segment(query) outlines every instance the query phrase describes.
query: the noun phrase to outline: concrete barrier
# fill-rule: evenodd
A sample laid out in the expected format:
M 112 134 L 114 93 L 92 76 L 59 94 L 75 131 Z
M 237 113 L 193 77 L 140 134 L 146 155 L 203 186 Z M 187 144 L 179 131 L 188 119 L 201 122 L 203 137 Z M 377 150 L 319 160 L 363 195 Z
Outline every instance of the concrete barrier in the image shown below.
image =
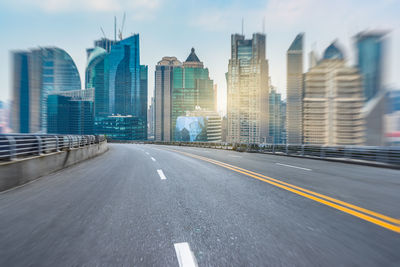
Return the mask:
M 103 143 L 89 145 L 84 147 L 70 149 L 66 151 L 62 151 L 29 158 L 23 159 L 19 159 L 15 161 L 0 163 L 0 191 L 2 191 L 21 185 L 64 168 L 83 161 L 101 154 L 108 150 L 107 142 L 101 142 Z

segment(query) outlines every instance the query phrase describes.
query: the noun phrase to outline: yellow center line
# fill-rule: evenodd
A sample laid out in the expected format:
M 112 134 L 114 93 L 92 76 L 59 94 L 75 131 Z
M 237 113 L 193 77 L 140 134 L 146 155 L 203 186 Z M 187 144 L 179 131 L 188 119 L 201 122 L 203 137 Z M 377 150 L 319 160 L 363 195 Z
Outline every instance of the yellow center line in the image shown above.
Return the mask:
M 223 164 L 230 167 L 244 171 L 250 173 L 260 176 L 287 186 L 297 189 L 330 201 L 357 210 L 368 214 L 382 219 L 396 224 L 400 224 L 400 220 L 381 214 L 352 204 L 333 198 L 316 192 L 287 183 L 261 174 L 257 173 L 235 166 L 222 162 L 202 157 L 203 158 L 198 158 L 200 159 L 208 161 L 213 161 L 217 163 Z M 197 158 L 197 155 L 193 155 L 196 156 Z
M 182 154 L 205 161 L 209 162 L 234 171 L 268 183 L 291 192 L 313 200 L 336 209 L 349 214 L 370 222 L 395 232 L 400 233 L 400 225 L 399 227 L 400 220 L 351 204 L 328 196 L 311 191 L 270 177 L 219 161 L 196 155 L 171 149 L 166 149 L 168 150 Z M 367 214 L 372 215 L 373 217 L 366 215 Z

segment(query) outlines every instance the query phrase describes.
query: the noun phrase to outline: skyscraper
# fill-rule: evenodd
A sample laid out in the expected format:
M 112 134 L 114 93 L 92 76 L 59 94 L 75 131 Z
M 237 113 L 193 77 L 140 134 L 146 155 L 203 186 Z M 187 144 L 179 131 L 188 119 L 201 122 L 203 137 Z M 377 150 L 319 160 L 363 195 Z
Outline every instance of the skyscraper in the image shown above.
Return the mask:
M 107 56 L 106 63 L 108 67 L 108 73 L 107 73 L 109 92 L 109 100 L 110 110 L 112 114 L 127 115 L 131 115 L 138 116 L 142 111 L 142 105 L 146 105 L 147 109 L 147 101 L 144 103 L 140 103 L 141 98 L 140 81 L 140 69 L 139 42 L 139 35 L 136 34 L 118 42 L 111 47 L 111 51 Z
M 386 32 L 374 31 L 369 31 L 365 32 L 362 32 L 356 35 L 357 61 L 357 66 L 362 76 L 363 91 L 366 102 L 363 109 L 363 113 L 366 125 L 366 145 L 377 146 L 381 146 L 385 144 L 385 136 L 384 118 L 387 99 L 386 98 L 387 95 L 383 86 L 383 77 L 385 42 L 385 38 Z
M 234 34 L 231 37 L 231 59 L 229 60 L 228 71 L 226 75 L 227 83 L 227 102 L 228 131 L 227 141 L 234 143 L 259 143 L 267 141 L 268 133 L 268 103 L 269 77 L 268 62 L 266 59 L 266 35 L 259 33 L 255 33 L 252 39 L 245 39 L 244 35 Z
M 300 32 L 290 46 L 287 52 L 287 104 L 286 108 L 287 112 L 287 144 L 301 144 L 303 141 L 303 136 L 302 121 L 303 117 L 302 113 L 303 95 L 303 44 L 304 34 Z
M 148 97 L 148 66 L 146 65 L 140 65 L 140 85 L 139 96 L 140 94 L 139 100 L 138 98 L 140 104 L 135 104 L 140 107 L 139 108 L 138 113 L 135 115 L 139 118 L 142 119 L 146 127 L 144 130 L 145 131 L 145 135 L 142 140 L 147 140 L 147 133 L 148 133 L 147 129 L 148 125 L 147 120 L 147 113 L 148 105 L 147 107 Z
M 109 98 L 109 94 L 108 87 L 105 81 L 107 71 L 107 67 L 105 64 L 105 59 L 107 55 L 107 51 L 100 47 L 95 47 L 89 55 L 86 70 L 86 88 L 94 88 L 94 100 L 95 116 L 106 116 L 110 114 Z
M 24 51 L 12 52 L 13 70 L 13 94 L 12 123 L 14 132 L 28 133 L 37 132 L 47 132 L 47 95 L 52 92 L 77 90 L 81 90 L 81 83 L 79 74 L 75 64 L 70 56 L 64 50 L 54 47 L 46 47 Z
M 214 110 L 214 100 L 213 81 L 209 77 L 209 72 L 208 68 L 204 68 L 203 62 L 201 62 L 195 53 L 194 47 L 182 66 L 173 67 L 173 75 L 172 98 L 171 108 L 172 136 L 174 136 L 176 121 L 179 116 L 184 116 L 189 111 L 194 111 L 198 107 L 207 110 Z
M 362 32 L 356 35 L 357 61 L 357 66 L 360 71 L 362 78 L 365 100 L 368 101 L 374 97 L 382 87 L 383 78 L 384 56 L 384 45 L 385 47 L 384 38 L 387 32 L 371 31 L 369 32 Z
M 365 122 L 362 114 L 362 110 L 364 103 L 361 76 L 356 68 L 347 66 L 342 52 L 338 47 L 336 43 L 332 43 L 325 51 L 322 60 L 305 74 L 305 83 L 303 111 L 303 119 L 304 143 L 309 144 L 328 145 L 332 146 L 337 145 L 363 145 L 365 142 Z
M 281 109 L 282 103 L 281 98 L 281 94 L 277 93 L 275 86 L 271 86 L 269 94 L 269 134 L 268 143 L 277 144 L 282 144 L 281 133 L 283 129 L 282 120 L 282 116 Z
M 138 123 L 130 129 L 138 129 L 138 127 L 145 127 L 137 131 L 142 134 L 129 135 L 141 140 L 147 139 L 147 99 L 148 67 L 140 64 L 139 35 L 135 34 L 125 39 L 115 42 L 103 40 L 105 42 L 95 42 L 95 45 L 101 45 L 105 48 L 97 47 L 93 49 L 88 49 L 89 54 L 86 72 L 86 86 L 95 89 L 95 97 L 94 102 L 96 119 L 96 125 L 108 121 L 100 118 L 115 116 L 109 120 L 121 121 L 123 116 L 132 116 L 137 119 L 123 119 L 124 123 Z M 115 131 L 122 130 L 118 127 L 114 127 Z M 106 129 L 100 126 L 95 129 Z M 120 114 L 121 118 L 115 119 Z M 122 136 L 117 134 L 114 136 Z
M 161 61 L 159 61 L 156 67 L 155 76 L 155 93 L 154 91 L 155 99 L 154 98 L 155 106 L 154 110 L 155 116 L 155 120 L 154 124 L 155 130 L 155 141 L 172 141 L 172 121 L 171 123 L 172 116 L 172 99 L 173 77 L 173 70 L 175 67 L 179 67 L 183 64 L 175 57 L 163 57 Z

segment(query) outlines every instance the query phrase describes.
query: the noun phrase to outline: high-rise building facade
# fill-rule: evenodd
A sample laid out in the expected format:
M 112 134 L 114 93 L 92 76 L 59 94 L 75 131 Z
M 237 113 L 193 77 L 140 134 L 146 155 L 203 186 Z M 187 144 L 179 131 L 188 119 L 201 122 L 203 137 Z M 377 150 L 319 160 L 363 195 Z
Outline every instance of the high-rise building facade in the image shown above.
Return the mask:
M 281 98 L 281 94 L 277 93 L 275 86 L 271 86 L 269 94 L 269 132 L 268 143 L 275 144 L 282 144 L 282 138 L 281 133 L 283 129 L 282 124 L 282 114 L 281 109 L 282 103 Z
M 96 45 L 102 46 L 87 50 L 89 54 L 86 72 L 86 86 L 95 89 L 95 96 L 94 100 L 95 110 L 95 116 L 99 118 L 106 118 L 112 116 L 131 116 L 137 119 L 123 119 L 124 123 L 134 122 L 135 124 L 130 128 L 135 129 L 139 127 L 145 127 L 137 132 L 143 135 L 135 135 L 136 140 L 147 140 L 147 102 L 148 80 L 148 67 L 140 64 L 139 35 L 135 34 L 125 39 L 115 42 L 105 39 L 100 42 L 95 42 Z M 109 127 L 96 127 L 96 129 L 112 129 Z M 96 123 L 106 122 L 106 120 L 98 119 Z M 116 131 L 122 128 L 114 127 Z M 95 132 L 101 134 L 101 132 Z
M 81 83 L 79 74 L 76 66 L 71 57 L 64 50 L 54 47 L 47 47 L 24 51 L 12 52 L 13 70 L 13 94 L 12 123 L 14 132 L 28 133 L 39 132 L 47 132 L 47 95 L 52 92 L 77 90 L 81 90 Z
M 154 110 L 155 118 L 154 124 L 155 138 L 156 141 L 169 141 L 173 140 L 172 133 L 172 99 L 173 77 L 173 70 L 174 68 L 182 66 L 182 63 L 175 57 L 163 57 L 161 61 L 159 61 L 156 67 L 155 74 L 155 93 L 154 91 L 155 99 L 154 98 L 155 104 Z
M 365 31 L 367 32 L 362 32 L 356 35 L 357 61 L 357 66 L 362 76 L 362 80 L 364 91 L 364 96 L 366 101 L 368 101 L 374 97 L 382 88 L 383 76 L 385 39 L 386 32 L 372 31 Z
M 107 77 L 107 67 L 105 64 L 105 59 L 107 55 L 107 51 L 100 47 L 95 47 L 92 51 L 88 58 L 88 61 L 86 69 L 86 84 L 85 88 L 95 88 L 94 94 L 95 116 L 106 116 L 110 114 L 109 95 L 108 87 L 104 79 Z
M 127 115 L 111 115 L 113 116 L 101 117 L 95 117 L 95 132 L 100 133 L 106 135 L 108 139 L 115 140 L 143 140 L 143 136 L 147 136 L 147 132 L 143 132 L 147 129 L 144 121 L 137 116 Z
M 48 112 L 47 121 L 47 132 L 54 134 L 69 134 L 86 135 L 94 133 L 94 107 L 93 103 L 94 93 L 94 89 L 91 89 L 61 92 L 54 92 L 48 95 L 47 102 L 47 108 Z
M 303 117 L 302 113 L 303 95 L 303 58 L 304 34 L 302 33 L 297 35 L 295 39 L 290 46 L 287 52 L 287 103 L 286 110 L 287 114 L 286 118 L 287 122 L 287 144 L 299 144 L 303 143 L 303 136 L 302 121 Z
M 201 62 L 195 53 L 194 47 L 192 48 L 190 53 L 186 60 L 182 65 L 173 68 L 173 77 L 171 101 L 171 122 L 172 136 L 174 136 L 176 121 L 179 116 L 184 116 L 189 111 L 194 111 L 198 107 L 205 110 L 214 110 L 214 101 L 213 80 L 210 79 L 208 68 L 204 68 L 203 62 Z
M 347 66 L 342 51 L 338 48 L 337 44 L 333 43 L 325 50 L 323 58 L 317 65 L 311 68 L 305 75 L 305 79 L 303 111 L 303 125 L 304 143 L 308 144 L 327 145 L 331 146 L 338 145 L 361 145 L 365 144 L 365 124 L 362 112 L 364 101 L 362 86 L 362 79 L 360 74 L 356 68 Z
M 366 145 L 377 146 L 381 146 L 385 144 L 385 130 L 384 119 L 387 100 L 386 98 L 387 94 L 383 86 L 383 82 L 385 51 L 385 38 L 386 32 L 380 31 L 365 31 L 356 35 L 357 66 L 362 76 L 363 90 L 366 103 L 364 104 L 363 112 L 366 125 Z
M 139 50 L 139 35 L 136 34 L 118 42 L 111 47 L 111 50 L 106 59 L 108 70 L 106 82 L 108 82 L 110 110 L 112 114 L 139 116 L 142 111 L 142 106 L 145 105 L 147 110 L 147 100 L 143 103 L 139 102 L 142 98 L 140 86 L 140 71 L 141 73 Z
M 229 60 L 228 71 L 226 75 L 227 85 L 227 107 L 228 129 L 227 141 L 233 143 L 261 143 L 267 141 L 268 134 L 268 105 L 269 77 L 268 62 L 266 59 L 266 35 L 259 33 L 255 33 L 252 39 L 245 39 L 244 35 L 234 34 L 231 37 L 231 59 Z

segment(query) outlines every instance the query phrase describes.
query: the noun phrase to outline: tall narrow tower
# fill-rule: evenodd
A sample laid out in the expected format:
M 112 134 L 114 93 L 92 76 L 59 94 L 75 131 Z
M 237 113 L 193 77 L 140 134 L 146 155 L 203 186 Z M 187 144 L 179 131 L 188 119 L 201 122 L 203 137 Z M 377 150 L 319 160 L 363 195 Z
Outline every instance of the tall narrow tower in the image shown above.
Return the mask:
M 303 115 L 302 107 L 303 97 L 303 42 L 304 34 L 300 32 L 296 37 L 289 48 L 287 52 L 287 144 L 299 144 L 303 143 L 302 125 Z
M 155 75 L 155 100 L 154 98 L 155 105 L 154 109 L 155 117 L 155 123 L 154 121 L 155 129 L 155 141 L 172 141 L 172 99 L 173 77 L 173 69 L 182 65 L 182 63 L 175 57 L 163 57 L 161 61 L 160 60 L 156 66 Z
M 228 130 L 227 141 L 233 143 L 261 143 L 267 141 L 268 131 L 268 92 L 269 88 L 268 73 L 268 62 L 266 59 L 266 38 L 265 34 L 255 33 L 252 39 L 245 39 L 243 35 L 235 34 L 231 35 L 231 59 L 229 60 L 228 71 L 226 75 L 227 83 L 228 104 L 227 108 Z

